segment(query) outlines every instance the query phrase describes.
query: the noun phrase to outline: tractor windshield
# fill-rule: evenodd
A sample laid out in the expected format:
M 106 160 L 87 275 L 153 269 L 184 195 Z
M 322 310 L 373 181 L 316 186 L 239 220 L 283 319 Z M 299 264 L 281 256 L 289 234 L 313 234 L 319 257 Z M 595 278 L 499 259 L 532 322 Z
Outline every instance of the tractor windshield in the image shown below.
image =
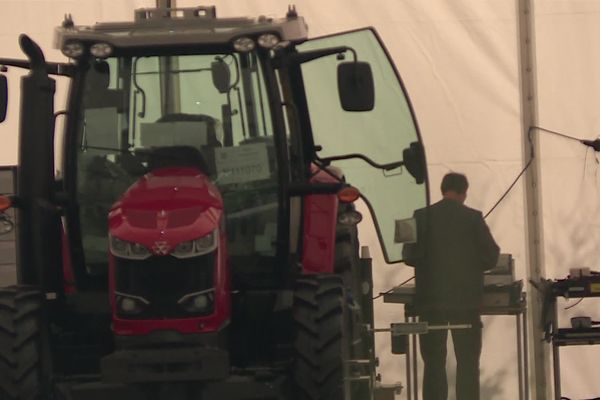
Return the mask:
M 228 251 L 232 257 L 250 255 L 274 256 L 277 227 L 277 178 L 270 113 L 262 76 L 254 53 L 237 54 L 125 57 L 91 61 L 82 86 L 83 103 L 76 149 L 77 171 L 77 194 L 80 207 L 80 222 L 87 269 L 107 265 L 107 215 L 112 204 L 121 197 L 128 187 L 155 167 L 176 164 L 187 156 L 195 154 L 203 173 L 219 187 L 225 203 L 229 236 Z M 151 162 L 161 155 L 167 159 Z
M 375 106 L 372 111 L 360 112 L 347 112 L 341 108 L 337 92 L 336 66 L 339 61 L 334 57 L 324 57 L 302 64 L 302 70 L 315 145 L 321 146 L 317 156 L 323 159 L 345 155 L 360 154 L 381 165 L 403 161 L 403 150 L 409 147 L 412 142 L 421 142 L 415 120 L 402 84 L 389 57 L 377 35 L 370 28 L 326 37 L 313 39 L 297 47 L 301 51 L 340 46 L 348 46 L 356 52 L 359 61 L 365 61 L 369 63 L 373 72 L 375 89 Z M 395 221 L 412 217 L 413 211 L 427 204 L 427 184 L 417 184 L 415 178 L 404 168 L 398 168 L 387 171 L 375 168 L 358 157 L 331 162 L 343 171 L 347 181 L 360 190 L 371 211 L 387 262 L 398 262 L 402 257 L 402 243 L 395 243 Z

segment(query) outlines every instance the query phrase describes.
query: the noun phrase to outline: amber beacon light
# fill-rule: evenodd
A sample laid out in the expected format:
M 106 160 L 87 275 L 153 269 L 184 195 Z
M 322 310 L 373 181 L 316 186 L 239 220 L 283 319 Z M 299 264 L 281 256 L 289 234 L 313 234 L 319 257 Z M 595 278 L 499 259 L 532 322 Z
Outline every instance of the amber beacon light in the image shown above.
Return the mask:
M 346 186 L 341 189 L 337 192 L 337 196 L 340 201 L 344 203 L 351 203 L 357 200 L 360 196 L 360 191 L 356 188 L 352 186 Z

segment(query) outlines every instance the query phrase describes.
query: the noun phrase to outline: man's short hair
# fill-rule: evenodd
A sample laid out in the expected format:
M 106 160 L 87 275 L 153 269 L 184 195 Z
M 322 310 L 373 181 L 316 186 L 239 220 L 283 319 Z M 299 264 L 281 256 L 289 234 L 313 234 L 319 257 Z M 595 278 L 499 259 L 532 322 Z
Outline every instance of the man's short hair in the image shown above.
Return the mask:
M 468 180 L 464 174 L 451 172 L 445 175 L 442 180 L 441 186 L 441 190 L 442 194 L 452 191 L 457 193 L 462 194 L 466 193 L 468 186 Z

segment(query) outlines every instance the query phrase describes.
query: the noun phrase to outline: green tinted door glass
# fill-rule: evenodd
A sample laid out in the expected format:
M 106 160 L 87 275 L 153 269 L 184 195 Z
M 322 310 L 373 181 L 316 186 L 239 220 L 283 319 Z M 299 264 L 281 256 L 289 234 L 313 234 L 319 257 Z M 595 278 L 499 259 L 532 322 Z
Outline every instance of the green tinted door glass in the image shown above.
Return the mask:
M 362 154 L 379 164 L 393 163 L 402 160 L 402 151 L 413 142 L 421 141 L 412 110 L 400 79 L 387 53 L 374 31 L 369 28 L 333 36 L 314 39 L 298 47 L 300 51 L 339 46 L 348 46 L 355 50 L 359 61 L 369 62 L 373 73 L 375 88 L 375 108 L 370 112 L 347 112 L 342 110 L 338 95 L 336 71 L 339 60 L 334 56 L 325 57 L 302 64 L 302 69 L 315 144 L 322 147 L 318 154 L 320 158 L 332 157 L 356 153 Z M 387 263 L 401 261 L 402 244 L 394 242 L 395 220 L 411 217 L 414 210 L 426 206 L 428 197 L 426 184 L 416 184 L 415 179 L 403 168 L 384 171 L 373 167 L 360 159 L 355 158 L 331 162 L 342 169 L 347 181 L 359 189 L 370 207 Z M 346 61 L 351 61 L 352 53 L 346 51 Z

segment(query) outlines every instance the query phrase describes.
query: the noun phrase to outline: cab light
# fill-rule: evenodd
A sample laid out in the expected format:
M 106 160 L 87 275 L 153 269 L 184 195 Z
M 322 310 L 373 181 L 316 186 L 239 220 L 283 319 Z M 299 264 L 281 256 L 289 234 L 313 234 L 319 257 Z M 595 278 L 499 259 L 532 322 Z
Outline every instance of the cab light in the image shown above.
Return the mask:
M 108 43 L 100 42 L 101 43 L 96 43 L 91 46 L 90 49 L 90 53 L 94 56 L 98 58 L 106 58 L 112 54 L 113 50 L 112 46 Z
M 10 208 L 12 205 L 12 201 L 10 197 L 2 195 L 0 195 L 0 212 L 3 212 Z
M 337 196 L 340 202 L 345 203 L 351 203 L 357 200 L 360 196 L 360 191 L 356 188 L 352 186 L 346 186 L 341 189 L 337 192 Z
M 255 49 L 256 44 L 254 40 L 248 37 L 241 37 L 236 39 L 235 39 L 233 43 L 233 46 L 236 51 L 243 52 L 249 52 Z
M 85 49 L 82 43 L 77 41 L 66 42 L 62 49 L 62 53 L 66 56 L 70 58 L 78 58 L 82 56 L 84 52 Z
M 262 48 L 270 49 L 274 47 L 280 42 L 280 37 L 272 33 L 265 33 L 267 34 L 263 34 L 258 37 L 258 42 L 259 46 L 264 47 Z

